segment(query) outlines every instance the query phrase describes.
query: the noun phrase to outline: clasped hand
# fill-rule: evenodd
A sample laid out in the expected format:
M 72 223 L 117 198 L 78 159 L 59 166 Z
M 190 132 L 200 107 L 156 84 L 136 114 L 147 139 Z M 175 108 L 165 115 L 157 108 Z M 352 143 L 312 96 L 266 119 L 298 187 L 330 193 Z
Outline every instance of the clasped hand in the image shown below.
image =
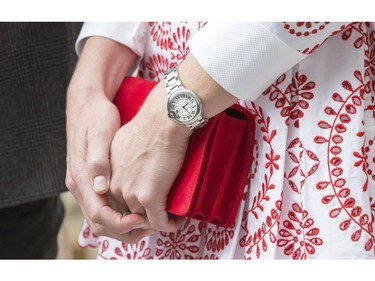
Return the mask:
M 112 176 L 109 193 L 110 197 L 114 200 L 113 204 L 115 209 L 141 215 L 147 218 L 147 227 L 157 230 L 170 231 L 176 230 L 182 221 L 181 217 L 174 216 L 166 212 L 166 204 L 169 191 L 182 166 L 186 152 L 190 131 L 186 128 L 181 128 L 168 118 L 166 112 L 159 112 L 159 108 L 163 111 L 163 106 L 155 106 L 162 100 L 159 96 L 167 93 L 160 92 L 157 87 L 140 111 L 132 121 L 125 125 L 116 133 L 111 146 L 111 158 Z
M 166 212 L 167 197 L 170 189 L 182 166 L 191 132 L 188 128 L 176 124 L 167 117 L 166 110 L 166 97 L 165 86 L 160 83 L 154 89 L 137 115 L 127 124 L 119 128 L 119 114 L 114 105 L 104 97 L 90 98 L 91 102 L 80 104 L 79 99 L 74 99 L 75 103 L 68 107 L 79 114 L 70 114 L 68 120 L 68 135 L 68 163 L 66 184 L 77 200 L 90 226 L 97 235 L 108 236 L 129 243 L 134 243 L 158 230 L 165 231 L 175 231 L 185 218 L 172 215 Z M 95 185 L 98 178 L 103 179 L 106 184 L 99 189 Z M 79 111 L 73 108 L 80 107 Z

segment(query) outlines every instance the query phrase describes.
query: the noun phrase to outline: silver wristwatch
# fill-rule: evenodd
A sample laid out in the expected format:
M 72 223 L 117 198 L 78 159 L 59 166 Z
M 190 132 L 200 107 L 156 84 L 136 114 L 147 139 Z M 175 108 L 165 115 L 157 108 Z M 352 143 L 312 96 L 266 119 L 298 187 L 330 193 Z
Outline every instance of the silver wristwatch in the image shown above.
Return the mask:
M 202 110 L 202 103 L 200 99 L 194 92 L 183 87 L 178 75 L 176 67 L 172 67 L 168 72 L 166 72 L 164 77 L 168 96 L 167 107 L 169 117 L 179 124 L 186 125 L 190 130 L 196 129 L 202 126 L 207 123 L 208 119 L 204 118 L 201 114 Z

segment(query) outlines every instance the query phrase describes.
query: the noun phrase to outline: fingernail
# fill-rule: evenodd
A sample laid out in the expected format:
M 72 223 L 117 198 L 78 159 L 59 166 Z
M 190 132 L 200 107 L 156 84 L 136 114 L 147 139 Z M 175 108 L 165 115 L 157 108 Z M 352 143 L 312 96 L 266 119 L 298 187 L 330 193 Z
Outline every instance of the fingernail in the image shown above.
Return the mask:
M 94 178 L 94 188 L 95 192 L 103 192 L 107 190 L 107 181 L 105 177 L 106 176 L 98 176 Z

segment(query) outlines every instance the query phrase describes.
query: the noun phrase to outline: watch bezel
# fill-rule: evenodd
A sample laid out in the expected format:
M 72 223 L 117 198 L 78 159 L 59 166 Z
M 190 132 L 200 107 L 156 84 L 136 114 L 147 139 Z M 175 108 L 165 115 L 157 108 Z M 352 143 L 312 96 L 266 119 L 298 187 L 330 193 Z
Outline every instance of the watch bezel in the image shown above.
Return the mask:
M 172 93 L 168 96 L 167 108 L 168 116 L 176 121 L 177 123 L 185 125 L 189 125 L 195 122 L 197 116 L 200 116 L 202 109 L 201 101 L 199 97 L 192 91 L 185 88 L 181 88 L 183 89 L 178 89 Z M 179 95 L 184 93 L 189 95 L 194 99 L 197 106 L 197 108 L 196 112 L 193 117 L 187 120 L 183 120 L 177 119 L 173 112 L 172 104 L 174 99 Z

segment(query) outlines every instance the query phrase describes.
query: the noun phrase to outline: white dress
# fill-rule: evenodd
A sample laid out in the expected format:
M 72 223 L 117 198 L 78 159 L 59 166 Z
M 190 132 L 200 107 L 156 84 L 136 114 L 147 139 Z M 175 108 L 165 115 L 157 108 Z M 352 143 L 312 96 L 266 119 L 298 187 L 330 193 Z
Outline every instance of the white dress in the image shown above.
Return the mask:
M 375 25 L 371 23 L 352 23 L 340 28 L 321 38 L 318 44 L 309 38 L 328 28 L 330 23 L 274 23 L 267 26 L 282 41 L 292 45 L 300 39 L 306 47 L 298 51 L 307 56 L 260 91 L 255 99 L 241 99 L 240 103 L 254 115 L 257 125 L 253 164 L 249 178 L 249 186 L 245 191 L 235 225 L 230 228 L 223 228 L 189 219 L 178 231 L 171 233 L 159 232 L 131 246 L 109 238 L 95 236 L 87 224 L 83 223 L 79 244 L 84 247 L 100 245 L 98 257 L 105 259 L 354 259 L 372 259 L 375 255 L 374 235 L 375 193 Z M 140 63 L 140 77 L 159 81 L 170 67 L 182 61 L 190 51 L 189 41 L 204 24 L 200 23 L 158 23 L 148 23 L 143 57 Z

